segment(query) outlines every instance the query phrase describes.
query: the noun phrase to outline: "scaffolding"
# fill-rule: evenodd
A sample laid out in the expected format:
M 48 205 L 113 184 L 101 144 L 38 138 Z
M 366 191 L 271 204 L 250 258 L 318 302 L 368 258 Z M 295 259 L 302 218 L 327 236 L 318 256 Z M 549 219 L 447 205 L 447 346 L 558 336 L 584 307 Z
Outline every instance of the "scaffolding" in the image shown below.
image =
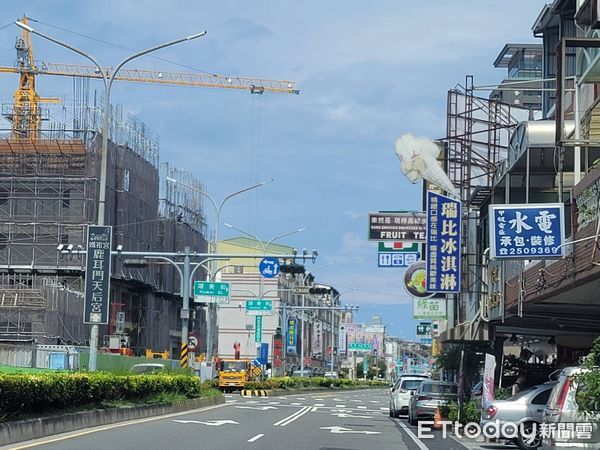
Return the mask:
M 205 201 L 206 193 L 204 185 L 193 175 L 187 171 L 178 169 L 167 163 L 161 163 L 160 168 L 159 213 L 160 217 L 188 224 L 202 235 L 206 235 L 207 229 L 205 211 Z
M 461 280 L 461 295 L 469 299 L 460 303 L 459 320 L 473 315 L 478 303 L 478 297 L 485 289 L 485 284 L 481 278 L 481 256 L 485 250 L 483 239 L 477 237 L 477 232 L 482 208 L 486 206 L 490 201 L 494 175 L 499 164 L 507 158 L 510 136 L 520 121 L 528 120 L 530 110 L 493 100 L 474 96 L 473 76 L 467 75 L 464 87 L 459 85 L 454 89 L 448 91 L 447 111 L 446 162 L 448 176 L 455 187 L 459 190 L 466 221 L 462 229 L 462 241 L 467 249 L 463 253 Z

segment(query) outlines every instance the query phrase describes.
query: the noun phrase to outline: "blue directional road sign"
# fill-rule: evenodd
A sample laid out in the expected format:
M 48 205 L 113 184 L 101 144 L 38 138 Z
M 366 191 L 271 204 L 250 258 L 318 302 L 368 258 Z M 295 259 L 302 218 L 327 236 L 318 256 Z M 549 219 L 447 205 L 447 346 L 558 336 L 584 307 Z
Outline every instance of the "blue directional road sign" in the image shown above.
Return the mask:
M 262 276 L 268 278 L 273 278 L 278 275 L 280 271 L 280 267 L 278 258 L 274 257 L 266 257 L 261 260 L 259 264 L 259 270 Z

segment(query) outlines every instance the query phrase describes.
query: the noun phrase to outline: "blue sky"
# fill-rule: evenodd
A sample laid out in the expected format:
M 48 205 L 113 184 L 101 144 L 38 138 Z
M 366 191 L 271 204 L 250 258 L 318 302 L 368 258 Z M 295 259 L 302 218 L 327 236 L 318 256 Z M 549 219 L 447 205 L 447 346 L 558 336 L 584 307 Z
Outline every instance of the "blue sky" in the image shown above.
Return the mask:
M 348 0 L 280 2 L 272 0 L 203 2 L 165 1 L 39 1 L 4 2 L 0 7 L 5 26 L 24 13 L 40 22 L 32 25 L 42 31 L 90 52 L 104 65 L 113 65 L 133 52 L 117 46 L 136 51 L 172 39 L 205 30 L 209 33 L 200 39 L 161 51 L 155 55 L 180 65 L 145 57 L 127 66 L 183 72 L 201 71 L 218 74 L 296 80 L 302 93 L 298 96 L 278 94 L 252 95 L 242 91 L 184 88 L 137 84 L 114 85 L 111 99 L 146 123 L 161 139 L 161 159 L 194 172 L 215 199 L 259 181 L 275 177 L 275 182 L 231 201 L 223 210 L 222 219 L 265 240 L 303 226 L 309 229 L 282 242 L 299 248 L 318 249 L 320 255 L 315 267 L 334 260 L 336 263 L 315 273 L 317 281 L 334 285 L 341 291 L 351 288 L 362 289 L 343 295 L 343 302 L 360 304 L 359 319 L 366 320 L 373 315 L 381 315 L 391 334 L 411 338 L 415 335 L 411 301 L 402 286 L 402 270 L 377 268 L 377 244 L 367 241 L 367 213 L 382 210 L 420 210 L 420 189 L 402 177 L 393 142 L 405 132 L 436 139 L 445 136 L 446 92 L 471 73 L 477 85 L 499 82 L 505 73 L 491 64 L 506 42 L 535 42 L 530 28 L 545 2 L 538 0 L 481 1 L 477 0 L 415 2 L 406 0 L 360 1 Z M 34 36 L 35 58 L 43 61 L 88 64 L 77 55 Z M 42 96 L 71 96 L 72 80 L 39 76 L 36 87 Z M 18 30 L 13 25 L 0 30 L 0 64 L 11 66 L 15 60 L 14 41 Z M 15 75 L 1 74 L 0 99 L 9 102 L 18 82 Z M 220 236 L 226 238 L 235 235 L 221 223 Z M 62 27 L 93 38 L 65 32 Z M 101 93 L 100 82 L 91 85 Z M 211 227 L 215 219 L 208 210 Z

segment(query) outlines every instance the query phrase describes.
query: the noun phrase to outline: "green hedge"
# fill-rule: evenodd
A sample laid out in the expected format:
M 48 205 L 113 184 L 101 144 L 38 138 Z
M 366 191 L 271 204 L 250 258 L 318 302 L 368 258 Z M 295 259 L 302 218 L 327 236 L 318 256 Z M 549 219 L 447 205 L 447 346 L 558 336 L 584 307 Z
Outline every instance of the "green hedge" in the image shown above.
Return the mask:
M 122 376 L 108 373 L 95 372 L 91 373 L 55 373 L 33 374 L 0 374 L 0 410 L 6 417 L 15 414 L 30 414 L 53 410 L 65 409 L 118 401 L 139 401 L 157 394 L 177 394 L 190 398 L 201 397 L 203 388 L 198 377 L 175 374 L 151 374 Z
M 276 377 L 261 381 L 247 382 L 246 389 L 265 389 L 269 390 L 276 389 L 288 389 L 315 388 L 319 387 L 328 388 L 332 387 L 339 388 L 374 387 L 387 387 L 388 383 L 366 380 L 336 379 L 319 378 L 305 377 L 307 378 Z

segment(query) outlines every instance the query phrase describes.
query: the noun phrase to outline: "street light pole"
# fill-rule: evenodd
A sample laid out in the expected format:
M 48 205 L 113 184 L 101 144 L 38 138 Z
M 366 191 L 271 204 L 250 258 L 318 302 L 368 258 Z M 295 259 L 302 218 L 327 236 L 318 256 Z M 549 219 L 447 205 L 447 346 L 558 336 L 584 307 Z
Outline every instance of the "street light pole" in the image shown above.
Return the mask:
M 343 294 L 357 290 L 356 288 L 351 288 L 335 295 L 331 302 L 331 350 L 330 371 L 333 372 L 334 370 L 334 327 L 335 329 L 334 311 L 335 303 Z
M 300 357 L 301 377 L 304 377 L 304 349 L 305 341 L 304 337 L 305 333 L 305 313 L 303 310 L 302 315 L 302 321 L 301 344 L 301 355 Z M 316 271 L 333 264 L 335 262 L 329 262 L 310 271 L 302 275 L 302 284 L 304 287 L 305 282 L 309 275 Z M 305 295 L 301 293 L 301 305 L 304 310 L 305 307 Z
M 220 217 L 221 211 L 226 202 L 233 197 L 273 182 L 273 178 L 239 190 L 227 195 L 218 205 L 214 198 L 206 192 L 200 190 L 192 186 L 172 178 L 166 177 L 166 181 L 177 184 L 194 191 L 206 197 L 212 205 L 215 211 L 215 224 L 213 232 L 214 239 L 211 245 L 210 254 L 217 254 Z M 217 316 L 216 311 L 217 311 L 216 304 L 209 303 L 207 310 L 207 341 L 206 362 L 212 362 L 212 352 L 214 345 L 214 331 L 216 327 Z M 209 281 L 215 281 L 216 273 L 216 266 L 217 260 L 210 261 Z
M 305 231 L 308 227 L 304 227 L 281 234 L 274 237 L 268 241 L 265 246 L 264 242 L 257 237 L 228 223 L 224 223 L 225 226 L 241 233 L 248 236 L 257 241 L 260 245 L 262 249 L 264 254 L 266 254 L 269 247 L 273 242 L 281 238 L 288 236 Z M 259 279 L 259 295 L 262 295 L 263 285 L 262 275 Z
M 103 70 L 103 68 L 95 58 L 87 53 L 71 45 L 35 30 L 29 25 L 19 21 L 15 21 L 17 26 L 74 52 L 84 57 L 92 62 L 98 69 L 104 84 L 104 101 L 102 135 L 101 168 L 97 225 L 104 225 L 105 221 L 106 188 L 107 172 L 108 137 L 110 94 L 111 87 L 117 73 L 125 64 L 134 59 L 163 48 L 187 41 L 192 40 L 205 35 L 206 31 L 158 45 L 136 53 L 126 58 L 118 64 L 111 75 Z M 89 370 L 95 372 L 97 364 L 97 352 L 99 325 L 92 323 L 90 334 L 90 347 Z

